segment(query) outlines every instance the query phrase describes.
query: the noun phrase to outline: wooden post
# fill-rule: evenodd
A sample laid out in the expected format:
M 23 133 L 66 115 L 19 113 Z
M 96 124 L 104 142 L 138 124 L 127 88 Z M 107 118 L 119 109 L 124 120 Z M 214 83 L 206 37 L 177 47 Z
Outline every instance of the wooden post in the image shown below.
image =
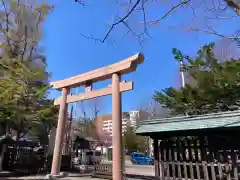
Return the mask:
M 1 149 L 0 160 L 0 171 L 2 171 L 3 167 L 3 162 L 5 153 L 7 149 L 7 144 L 3 144 L 1 148 L 3 149 Z
M 154 150 L 154 159 L 155 173 L 155 179 L 160 179 L 160 166 L 159 157 L 159 153 L 158 140 L 156 139 L 155 138 L 153 142 Z
M 50 131 L 49 140 L 48 145 L 49 143 L 48 150 L 48 154 L 53 155 L 54 148 L 55 144 L 56 134 L 56 127 L 54 127 L 56 126 L 52 127 Z
M 120 84 L 120 76 L 117 74 L 113 74 L 112 77 L 112 123 L 113 127 L 112 136 L 112 143 L 113 145 L 112 150 L 113 164 L 112 168 L 113 178 L 115 180 L 123 180 L 123 159 L 122 154 L 123 156 L 122 149 L 122 120 L 121 103 Z
M 67 88 L 63 88 L 62 91 L 62 97 L 60 105 L 58 122 L 57 127 L 55 142 L 54 151 L 52 162 L 51 175 L 58 175 L 60 172 L 61 163 L 62 155 L 62 145 L 64 136 L 66 120 L 67 102 L 68 89 Z
M 68 145 L 69 147 L 68 143 L 68 139 L 69 125 L 68 110 L 68 105 L 67 103 L 67 108 L 65 108 L 65 120 L 64 124 L 65 123 L 64 127 L 63 136 L 62 149 L 61 147 L 62 151 L 62 155 L 68 155 Z

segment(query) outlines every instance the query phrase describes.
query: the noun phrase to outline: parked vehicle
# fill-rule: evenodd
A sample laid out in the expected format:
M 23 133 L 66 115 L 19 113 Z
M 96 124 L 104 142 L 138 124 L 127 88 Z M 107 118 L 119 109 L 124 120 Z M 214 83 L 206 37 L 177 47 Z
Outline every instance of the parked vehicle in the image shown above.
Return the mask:
M 153 158 L 145 156 L 144 154 L 136 152 L 133 152 L 131 155 L 131 160 L 132 164 L 136 164 L 149 165 L 153 165 L 154 163 L 154 162 Z
M 87 156 L 90 161 L 89 165 L 90 164 L 100 164 L 101 160 L 101 152 L 99 151 L 90 151 L 86 153 Z

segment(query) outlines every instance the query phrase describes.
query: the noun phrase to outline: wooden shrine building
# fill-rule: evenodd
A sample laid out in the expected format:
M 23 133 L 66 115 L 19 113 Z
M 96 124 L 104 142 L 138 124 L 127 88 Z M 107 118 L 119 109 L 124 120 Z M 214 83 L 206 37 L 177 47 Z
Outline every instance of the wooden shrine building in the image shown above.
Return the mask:
M 137 134 L 145 136 L 149 136 L 153 139 L 155 166 L 155 173 L 156 179 L 161 179 L 165 180 L 172 179 L 186 179 L 194 180 L 192 179 L 217 180 L 238 180 L 240 177 L 240 111 L 231 111 L 233 112 L 228 112 L 197 116 L 188 116 L 171 118 L 147 120 L 141 122 L 139 127 L 137 130 Z

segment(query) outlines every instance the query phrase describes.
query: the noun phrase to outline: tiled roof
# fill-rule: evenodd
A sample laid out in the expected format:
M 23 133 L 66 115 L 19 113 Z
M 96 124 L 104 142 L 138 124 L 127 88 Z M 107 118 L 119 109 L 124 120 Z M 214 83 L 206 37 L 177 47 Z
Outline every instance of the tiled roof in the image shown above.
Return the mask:
M 209 129 L 212 128 L 220 128 L 235 127 L 240 126 L 240 111 L 230 111 L 232 112 L 217 113 L 198 116 L 187 116 L 171 118 L 157 119 L 146 120 L 141 122 L 136 132 L 138 134 L 155 133 L 180 131 L 189 130 Z

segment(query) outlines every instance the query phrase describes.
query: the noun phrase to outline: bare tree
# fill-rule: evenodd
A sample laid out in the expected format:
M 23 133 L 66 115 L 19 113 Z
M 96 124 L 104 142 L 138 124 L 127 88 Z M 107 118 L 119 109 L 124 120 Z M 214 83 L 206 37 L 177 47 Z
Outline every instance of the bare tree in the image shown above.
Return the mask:
M 25 1 L 19 0 L 15 1 L 5 0 L 0 1 L 1 6 L 0 19 L 0 33 L 1 41 L 7 43 L 10 52 L 20 54 L 21 61 L 26 58 L 31 60 L 35 63 L 41 63 L 42 65 L 46 62 L 41 62 L 38 60 L 45 60 L 44 56 L 40 52 L 41 47 L 40 47 L 38 42 L 42 39 L 41 34 L 43 21 L 51 11 L 53 9 L 49 5 L 44 3 L 38 4 L 37 1 Z
M 88 101 L 83 101 L 79 102 L 80 112 L 81 110 L 80 115 L 83 119 L 85 122 L 90 121 L 95 121 L 98 116 L 100 112 L 100 108 L 102 101 L 102 99 L 98 98 L 94 98 L 96 99 L 86 100 Z
M 84 133 L 84 136 L 89 137 L 91 137 L 96 140 L 100 142 L 104 139 L 103 138 L 101 132 L 98 128 L 97 121 L 97 117 L 98 117 L 100 112 L 100 108 L 102 105 L 102 99 L 100 98 L 94 98 L 96 99 L 91 99 L 91 100 L 79 102 L 79 106 L 78 106 L 81 112 L 80 111 L 80 115 L 79 119 L 83 121 L 84 121 L 85 126 L 84 129 L 85 129 L 83 133 Z
M 169 116 L 169 112 L 168 109 L 167 109 L 163 107 L 157 102 L 156 102 L 150 98 L 148 99 L 144 99 L 142 104 L 141 104 L 139 109 L 148 113 L 149 114 L 149 118 L 165 118 Z
M 240 28 L 238 24 L 236 27 L 236 22 L 239 22 L 240 8 L 240 0 L 172 0 L 165 2 L 161 1 L 149 0 L 114 0 L 119 7 L 119 8 L 115 16 L 115 21 L 109 24 L 109 28 L 107 32 L 103 35 L 103 38 L 97 38 L 93 36 L 82 35 L 93 40 L 98 41 L 104 43 L 106 40 L 111 39 L 111 33 L 117 26 L 122 25 L 126 27 L 126 31 L 123 36 L 130 35 L 135 36 L 139 43 L 141 43 L 146 39 L 151 37 L 147 28 L 151 25 L 157 25 L 170 16 L 179 13 L 182 17 L 182 13 L 187 14 L 188 17 L 186 22 L 181 23 L 181 28 L 187 31 L 195 31 L 217 36 L 221 38 L 232 40 L 239 43 L 240 39 Z M 222 33 L 219 26 L 224 24 L 228 24 L 228 28 L 230 26 L 229 21 L 233 26 L 233 22 L 235 24 L 232 28 L 230 32 L 226 33 Z M 158 11 L 160 12 L 157 18 L 153 18 L 149 16 L 151 10 L 157 10 L 153 6 L 159 7 Z M 87 3 L 86 0 L 74 0 L 84 6 Z M 137 22 L 133 26 L 130 22 L 135 15 Z M 140 33 L 135 30 L 137 29 L 141 29 Z M 142 28 L 140 28 L 137 24 L 141 24 Z M 161 12 L 165 10 L 165 13 L 161 13 Z M 120 16 L 117 14 L 123 14 Z M 133 28 L 137 26 L 136 29 Z M 176 27 L 176 24 L 173 25 Z
M 214 52 L 217 59 L 221 62 L 231 59 L 238 59 L 240 56 L 240 48 L 238 48 L 237 44 L 232 43 L 232 41 L 230 40 L 224 39 L 219 40 L 221 41 L 216 42 L 214 49 Z

